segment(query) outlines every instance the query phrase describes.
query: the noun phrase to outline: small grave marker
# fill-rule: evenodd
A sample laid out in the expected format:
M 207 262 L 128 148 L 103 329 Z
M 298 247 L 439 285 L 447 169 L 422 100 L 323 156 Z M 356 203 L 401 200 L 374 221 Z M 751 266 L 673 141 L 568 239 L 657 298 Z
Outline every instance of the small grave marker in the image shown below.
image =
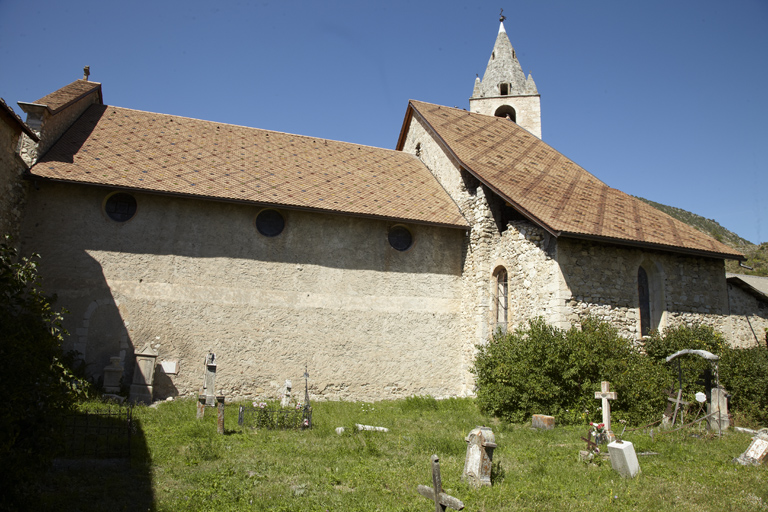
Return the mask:
M 434 501 L 435 505 L 435 512 L 444 512 L 447 507 L 456 510 L 462 510 L 464 506 L 463 502 L 458 499 L 443 492 L 441 481 L 440 469 L 439 464 L 439 459 L 437 455 L 432 455 L 431 459 L 433 487 L 431 488 L 420 484 L 417 489 L 420 494 L 428 499 Z
M 617 393 L 609 391 L 609 381 L 602 381 L 601 386 L 601 392 L 595 392 L 595 399 L 602 399 L 602 415 L 606 433 L 609 441 L 613 441 L 615 438 L 611 428 L 610 417 L 610 404 L 609 400 L 613 400 L 617 398 Z
M 283 394 L 281 402 L 281 407 L 285 408 L 290 407 L 291 401 L 291 395 L 292 385 L 291 380 L 286 379 Z
M 203 385 L 198 397 L 197 410 L 197 419 L 204 418 L 205 406 L 217 406 L 217 430 L 219 434 L 224 434 L 224 404 L 225 396 L 215 394 L 215 378 L 217 366 L 215 362 L 216 355 L 211 352 L 206 356 L 205 363 L 205 369 Z
M 610 456 L 612 468 L 624 477 L 632 478 L 636 476 L 640 471 L 639 463 L 632 443 L 627 441 L 615 441 L 608 444 L 608 448 Z
M 478 426 L 469 433 L 465 440 L 468 444 L 467 448 L 465 464 L 462 476 L 462 480 L 466 481 L 476 487 L 492 485 L 491 479 L 492 459 L 493 451 L 497 445 L 495 443 L 495 437 L 491 429 L 487 427 Z
M 710 430 L 720 432 L 728 429 L 730 425 L 730 421 L 728 413 L 728 392 L 721 387 L 711 388 L 711 401 L 707 406 L 709 416 L 708 423 Z
M 555 418 L 551 416 L 543 415 L 532 415 L 532 427 L 534 428 L 546 430 L 552 430 L 554 427 Z
M 736 459 L 736 462 L 743 465 L 759 465 L 763 463 L 768 456 L 768 429 L 762 429 L 752 439 L 752 441 L 746 451 Z
M 153 399 L 153 384 L 156 361 L 158 354 L 148 342 L 140 351 L 134 354 L 136 359 L 133 378 L 133 382 L 130 389 L 130 401 L 151 404 Z

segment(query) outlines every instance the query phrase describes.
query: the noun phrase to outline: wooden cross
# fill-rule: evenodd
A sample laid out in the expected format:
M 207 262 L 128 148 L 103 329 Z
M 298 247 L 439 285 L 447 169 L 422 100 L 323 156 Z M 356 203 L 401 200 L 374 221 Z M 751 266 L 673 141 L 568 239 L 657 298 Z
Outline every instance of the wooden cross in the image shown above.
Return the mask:
M 417 489 L 420 494 L 428 499 L 433 500 L 435 504 L 435 512 L 445 512 L 447 506 L 455 510 L 462 510 L 465 505 L 460 500 L 444 493 L 442 488 L 439 463 L 439 459 L 437 455 L 432 455 L 431 459 L 432 463 L 432 472 L 433 488 L 419 484 Z
M 595 399 L 602 399 L 602 411 L 603 423 L 610 439 L 614 437 L 611 429 L 610 420 L 610 405 L 609 400 L 616 399 L 618 393 L 609 391 L 609 381 L 602 381 L 601 386 L 601 392 L 595 392 Z

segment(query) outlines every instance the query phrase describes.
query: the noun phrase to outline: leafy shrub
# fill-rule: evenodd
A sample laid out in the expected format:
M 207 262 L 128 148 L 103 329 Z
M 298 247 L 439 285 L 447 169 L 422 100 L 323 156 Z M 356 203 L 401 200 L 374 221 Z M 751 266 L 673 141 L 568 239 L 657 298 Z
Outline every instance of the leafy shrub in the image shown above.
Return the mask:
M 3 365 L 3 376 L 0 380 L 0 394 L 4 401 L 0 414 L 0 478 L 6 491 L 0 498 L 0 508 L 12 507 L 13 500 L 19 500 L 21 491 L 33 472 L 48 461 L 59 441 L 53 420 L 61 413 L 72 408 L 76 398 L 84 393 L 85 387 L 63 362 L 61 344 L 65 331 L 62 326 L 62 313 L 53 309 L 52 303 L 55 299 L 46 296 L 40 289 L 36 258 L 19 258 L 7 235 L 0 247 L 0 359 Z
M 608 380 L 619 398 L 610 404 L 615 420 L 625 419 L 636 424 L 654 417 L 664 407 L 665 399 L 662 391 L 667 373 L 652 364 L 630 341 L 622 337 L 609 324 L 586 318 L 580 329 L 573 327 L 566 331 L 550 326 L 539 318 L 529 322 L 528 326 L 506 334 L 497 333 L 488 344 L 480 346 L 473 369 L 478 387 L 477 400 L 482 411 L 513 422 L 524 422 L 536 413 L 556 416 L 560 423 L 584 423 L 602 416 L 597 410 L 600 404 L 594 397 L 594 392 L 599 391 L 601 381 Z
M 746 422 L 756 426 L 768 426 L 768 349 L 760 345 L 746 349 L 740 348 L 725 348 L 722 352 L 719 366 L 720 382 L 732 396 L 729 401 L 730 411 L 739 416 Z

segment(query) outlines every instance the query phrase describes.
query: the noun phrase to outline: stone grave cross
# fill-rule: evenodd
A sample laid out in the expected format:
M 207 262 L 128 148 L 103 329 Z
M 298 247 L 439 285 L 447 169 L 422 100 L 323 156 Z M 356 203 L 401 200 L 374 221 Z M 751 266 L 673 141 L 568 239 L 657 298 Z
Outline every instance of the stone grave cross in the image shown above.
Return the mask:
M 615 437 L 611 429 L 610 404 L 609 400 L 617 399 L 617 393 L 609 391 L 609 381 L 601 381 L 601 392 L 595 392 L 595 399 L 602 399 L 602 412 L 603 424 L 605 425 L 605 429 L 609 441 L 613 441 Z
M 215 353 L 209 352 L 205 359 L 205 371 L 203 385 L 198 396 L 197 411 L 197 419 L 203 418 L 206 406 L 211 407 L 216 406 L 218 414 L 217 429 L 218 433 L 224 434 L 224 404 L 225 396 L 215 394 L 215 378 L 217 366 L 215 362 Z
M 446 507 L 456 510 L 462 510 L 464 506 L 463 502 L 443 492 L 441 481 L 440 469 L 439 464 L 439 459 L 437 455 L 432 455 L 431 459 L 432 463 L 432 471 L 433 487 L 431 488 L 420 484 L 417 489 L 420 494 L 428 499 L 435 501 L 435 512 L 445 512 Z

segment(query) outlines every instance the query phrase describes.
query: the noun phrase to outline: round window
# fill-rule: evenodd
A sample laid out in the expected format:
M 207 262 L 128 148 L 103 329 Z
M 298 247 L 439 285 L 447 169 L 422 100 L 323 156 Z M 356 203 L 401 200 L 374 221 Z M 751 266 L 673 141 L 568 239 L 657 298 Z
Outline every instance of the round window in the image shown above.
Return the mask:
M 257 229 L 263 236 L 272 237 L 279 235 L 284 230 L 285 224 L 283 216 L 277 210 L 263 210 L 257 215 L 256 222 Z
M 394 226 L 389 230 L 388 239 L 391 246 L 398 251 L 404 251 L 410 248 L 413 242 L 413 238 L 411 232 L 403 226 Z
M 111 219 L 118 222 L 124 222 L 129 220 L 136 214 L 137 204 L 135 199 L 132 195 L 125 193 L 115 193 L 108 197 L 105 203 L 105 212 L 108 216 Z

